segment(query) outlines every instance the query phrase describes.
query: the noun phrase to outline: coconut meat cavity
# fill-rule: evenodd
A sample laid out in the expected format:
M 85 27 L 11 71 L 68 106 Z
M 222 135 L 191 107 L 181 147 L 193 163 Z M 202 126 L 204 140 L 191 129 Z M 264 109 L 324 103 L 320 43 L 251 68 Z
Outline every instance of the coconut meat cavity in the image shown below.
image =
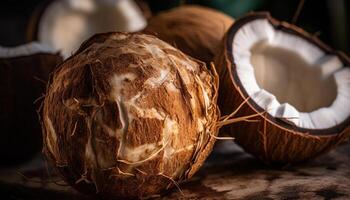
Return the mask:
M 301 128 L 312 129 L 325 129 L 330 128 L 339 124 L 346 120 L 350 115 L 350 69 L 344 66 L 337 56 L 327 54 L 315 45 L 300 37 L 274 28 L 267 19 L 256 19 L 246 24 L 238 31 L 233 40 L 232 49 L 234 61 L 239 79 L 250 98 L 259 106 L 265 110 L 273 117 L 282 119 L 288 123 L 295 125 Z

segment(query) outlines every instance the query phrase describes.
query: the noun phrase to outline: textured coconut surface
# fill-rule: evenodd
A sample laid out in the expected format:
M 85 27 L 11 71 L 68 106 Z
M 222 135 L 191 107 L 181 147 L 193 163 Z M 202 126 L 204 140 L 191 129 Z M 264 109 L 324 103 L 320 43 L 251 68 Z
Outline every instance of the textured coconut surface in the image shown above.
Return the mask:
M 211 151 L 217 131 L 216 123 L 219 115 L 216 103 L 217 90 L 215 86 L 216 80 L 206 68 L 205 64 L 187 56 L 168 44 L 150 35 L 123 33 L 106 33 L 96 35 L 84 43 L 76 54 L 62 63 L 54 75 L 45 98 L 43 109 L 43 117 L 44 151 L 48 157 L 75 188 L 85 193 L 97 193 L 101 196 L 130 198 L 152 196 L 173 185 L 173 181 L 180 182 L 192 176 L 199 168 Z
M 243 199 L 247 200 L 260 199 L 329 199 L 338 200 L 350 198 L 350 143 L 344 144 L 338 148 L 314 160 L 302 164 L 290 166 L 285 166 L 281 168 L 271 168 L 263 164 L 254 158 L 245 153 L 230 141 L 227 141 L 216 146 L 214 151 L 206 162 L 203 168 L 192 178 L 185 183 L 180 185 L 183 195 L 175 188 L 163 196 L 154 199 Z M 40 154 L 36 159 L 22 166 L 16 168 L 3 170 L 0 171 L 0 193 L 4 199 L 76 199 L 80 200 L 90 199 L 89 197 L 81 195 L 69 186 L 62 186 L 65 184 L 54 172 L 50 171 L 50 176 L 48 176 L 45 163 Z M 57 180 L 57 184 L 52 182 Z

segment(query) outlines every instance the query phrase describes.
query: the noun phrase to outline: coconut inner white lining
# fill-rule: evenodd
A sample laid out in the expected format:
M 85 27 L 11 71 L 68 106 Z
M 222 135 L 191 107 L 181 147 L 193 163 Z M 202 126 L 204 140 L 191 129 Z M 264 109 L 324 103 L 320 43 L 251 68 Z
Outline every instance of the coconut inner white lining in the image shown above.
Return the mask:
M 313 44 L 302 38 L 279 30 L 274 29 L 267 19 L 257 19 L 246 24 L 238 30 L 233 40 L 233 54 L 235 63 L 237 67 L 237 74 L 243 86 L 250 97 L 261 107 L 274 117 L 278 118 L 302 128 L 313 129 L 323 129 L 330 128 L 339 124 L 345 120 L 350 116 L 350 69 L 344 67 L 338 57 L 331 55 L 327 55 L 319 48 Z
M 0 58 L 9 58 L 23 56 L 27 56 L 39 53 L 49 53 L 53 54 L 58 52 L 54 50 L 48 46 L 47 45 L 36 42 L 32 42 L 30 43 L 18 46 L 12 47 L 6 47 L 0 46 Z
M 134 1 L 130 0 L 55 0 L 48 6 L 42 16 L 38 29 L 38 40 L 51 46 L 55 49 L 61 51 L 65 58 L 71 55 L 74 51 L 78 49 L 81 43 L 96 33 L 100 33 L 114 31 L 134 32 L 143 29 L 146 25 L 146 20 L 143 16 L 141 11 Z

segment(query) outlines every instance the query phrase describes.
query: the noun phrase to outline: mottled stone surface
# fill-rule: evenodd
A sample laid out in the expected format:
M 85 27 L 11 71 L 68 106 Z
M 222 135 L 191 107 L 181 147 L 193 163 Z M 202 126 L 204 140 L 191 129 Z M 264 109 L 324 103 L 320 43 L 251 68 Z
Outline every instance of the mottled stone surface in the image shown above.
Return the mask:
M 216 146 L 215 150 L 209 158 L 203 168 L 191 179 L 187 182 L 181 185 L 182 195 L 176 188 L 170 191 L 162 197 L 154 198 L 163 200 L 174 199 L 242 199 L 246 200 L 293 199 L 320 199 L 335 200 L 350 199 L 350 143 L 344 144 L 327 154 L 306 163 L 302 163 L 298 165 L 278 167 L 269 167 L 247 154 L 243 152 L 229 141 Z M 68 186 L 60 186 L 64 184 L 52 171 L 49 179 L 42 159 L 39 155 L 36 160 L 15 169 L 3 169 L 0 173 L 0 193 L 4 199 L 80 199 L 82 200 L 90 198 L 76 192 Z M 28 179 L 24 178 L 20 173 L 24 174 Z M 59 185 L 51 182 L 56 180 Z

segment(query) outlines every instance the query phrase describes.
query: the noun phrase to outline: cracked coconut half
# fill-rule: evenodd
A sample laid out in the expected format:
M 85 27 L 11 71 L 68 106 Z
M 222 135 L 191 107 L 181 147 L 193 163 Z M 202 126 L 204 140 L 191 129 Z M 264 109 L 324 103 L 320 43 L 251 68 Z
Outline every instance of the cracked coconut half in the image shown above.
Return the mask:
M 43 122 L 44 142 L 44 151 L 66 180 L 75 188 L 82 192 L 110 198 L 143 198 L 158 194 L 162 191 L 192 176 L 202 164 L 212 149 L 217 133 L 216 123 L 220 114 L 216 104 L 218 81 L 217 77 L 207 70 L 205 64 L 187 56 L 168 44 L 152 36 L 142 34 L 120 33 L 106 33 L 96 35 L 84 42 L 78 51 L 61 65 L 54 75 L 48 88 L 44 104 Z
M 81 43 L 88 38 L 97 33 L 112 31 L 119 31 L 134 32 L 143 29 L 147 23 L 139 6 L 132 0 L 49 0 L 38 6 L 32 16 L 28 27 L 27 36 L 29 41 L 37 40 L 50 46 L 54 49 L 61 51 L 65 58 L 69 56 L 78 49 Z
M 62 60 L 61 56 L 56 52 L 47 46 L 37 43 L 31 43 L 15 47 L 0 47 L 0 89 L 1 93 L 0 100 L 0 127 L 1 131 L 0 150 L 0 156 L 1 158 L 0 165 L 11 165 L 21 163 L 28 160 L 33 156 L 40 151 L 42 138 L 38 115 L 36 111 L 39 107 L 39 102 L 42 98 L 44 94 L 47 80 L 49 75 Z
M 267 162 L 287 163 L 301 161 L 320 154 L 346 139 L 350 133 L 349 127 L 350 123 L 350 60 L 342 53 L 333 50 L 311 35 L 293 25 L 275 20 L 266 13 L 253 13 L 235 22 L 228 32 L 224 40 L 225 47 L 216 60 L 221 82 L 219 105 L 223 114 L 230 114 L 232 110 L 239 109 L 235 116 L 260 115 L 247 121 L 231 125 L 222 131 L 231 134 L 236 138 L 236 142 L 243 146 L 246 150 Z

